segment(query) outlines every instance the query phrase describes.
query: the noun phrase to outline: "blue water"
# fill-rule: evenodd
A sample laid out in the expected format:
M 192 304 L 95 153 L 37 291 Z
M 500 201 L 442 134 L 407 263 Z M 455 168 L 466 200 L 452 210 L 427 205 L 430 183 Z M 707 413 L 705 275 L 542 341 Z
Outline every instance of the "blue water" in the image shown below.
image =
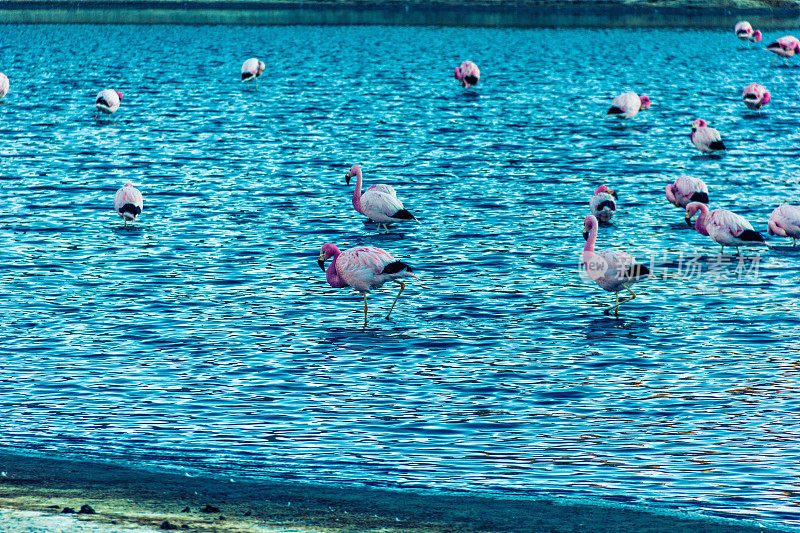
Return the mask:
M 733 22 L 721 31 L 651 30 L 543 30 L 374 27 L 160 27 L 3 26 L 0 67 L 11 79 L 11 91 L 0 107 L 0 302 L 0 432 L 4 448 L 54 455 L 96 458 L 245 479 L 282 479 L 535 497 L 558 495 L 623 501 L 750 519 L 769 525 L 800 526 L 799 251 L 776 239 L 741 262 L 683 224 L 683 213 L 666 202 L 663 187 L 682 174 L 700 177 L 709 185 L 712 204 L 744 214 L 763 233 L 769 213 L 784 200 L 799 203 L 800 67 L 770 67 L 771 53 L 743 49 L 732 35 Z M 638 296 L 616 319 L 601 314 L 613 297 L 581 277 L 578 265 L 589 196 L 603 182 L 619 192 L 619 211 L 598 238 L 598 247 L 624 248 L 653 269 L 656 277 L 636 285 Z M 383 317 L 396 293 L 389 285 L 370 296 L 370 326 L 363 330 L 361 294 L 328 287 L 316 259 L 324 243 L 379 246 L 414 265 L 420 281 L 410 281 L 389 321 Z M 366 185 L 388 182 L 423 223 L 398 225 L 383 236 L 353 211 L 344 174 L 353 162 L 363 166 Z M 624 127 L 604 117 L 612 97 L 625 90 L 648 92 L 654 106 Z M 702 157 L 689 142 L 690 121 L 701 116 L 721 131 L 730 149 L 723 158 Z M 137 184 L 145 198 L 144 213 L 128 230 L 112 210 L 113 194 L 127 179 Z M 93 120 L 94 95 L 107 86 L 124 92 L 122 108 L 111 122 Z M 477 91 L 464 93 L 452 78 L 453 66 L 466 57 L 478 62 L 484 74 Z M 748 112 L 740 100 L 742 88 L 754 80 L 766 85 L 774 98 L 761 115 Z M 255 55 L 269 66 L 257 89 L 238 82 L 240 63 Z

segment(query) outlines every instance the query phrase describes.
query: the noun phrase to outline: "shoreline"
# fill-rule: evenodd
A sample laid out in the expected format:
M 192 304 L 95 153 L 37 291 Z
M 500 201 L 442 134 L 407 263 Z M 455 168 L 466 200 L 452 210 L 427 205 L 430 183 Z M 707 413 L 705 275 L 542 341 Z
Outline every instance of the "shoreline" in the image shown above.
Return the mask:
M 505 531 L 509 532 L 590 530 L 599 533 L 630 531 L 656 532 L 765 533 L 791 530 L 763 527 L 745 522 L 695 516 L 684 513 L 618 506 L 544 500 L 505 499 L 474 495 L 419 494 L 410 491 L 274 482 L 228 482 L 216 479 L 155 472 L 104 463 L 32 457 L 0 452 L 0 508 L 37 513 L 28 519 L 22 514 L 20 521 L 72 517 L 76 525 L 91 523 L 118 527 L 159 528 L 164 521 L 184 530 L 210 532 L 317 531 L 447 532 L 462 531 Z M 77 510 L 88 504 L 97 514 L 60 514 L 64 506 Z
M 529 0 L 495 3 L 482 0 L 420 2 L 416 1 L 303 1 L 295 2 L 244 0 L 229 2 L 160 0 L 124 2 L 71 1 L 7 0 L 0 5 L 0 16 L 5 23 L 30 24 L 164 24 L 283 25 L 398 25 L 475 27 L 608 28 L 635 27 L 712 28 L 733 26 L 733 19 L 748 18 L 755 26 L 766 29 L 800 26 L 800 5 L 794 2 L 771 8 L 756 0 L 691 2 L 666 1 L 661 3 L 612 1 L 598 3 L 585 1 L 568 2 Z

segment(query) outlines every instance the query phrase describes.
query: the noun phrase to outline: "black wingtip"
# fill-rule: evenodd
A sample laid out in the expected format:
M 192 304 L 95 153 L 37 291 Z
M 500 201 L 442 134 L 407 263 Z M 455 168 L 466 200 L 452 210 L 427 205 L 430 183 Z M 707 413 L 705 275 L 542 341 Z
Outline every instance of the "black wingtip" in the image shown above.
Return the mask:
M 711 143 L 710 142 L 709 148 L 713 150 L 726 150 L 726 146 L 724 145 L 723 141 L 715 141 Z
M 620 108 L 615 106 L 613 106 L 608 110 L 607 115 L 612 115 L 623 114 L 624 112 L 625 111 Z
M 631 266 L 626 272 L 625 277 L 632 279 L 638 279 L 644 277 L 649 276 L 651 272 L 646 266 L 637 263 Z
M 416 219 L 408 210 L 402 209 L 391 215 L 391 218 L 401 219 L 404 220 L 416 220 Z
M 702 192 L 695 192 L 690 198 L 690 202 L 700 202 L 705 204 L 709 204 L 709 200 L 708 193 Z
M 130 203 L 126 203 L 120 208 L 118 212 L 122 214 L 127 212 L 137 217 L 141 212 L 141 208 L 135 205 Z
M 406 270 L 409 272 L 413 272 L 413 269 L 407 264 L 401 261 L 396 261 L 386 265 L 381 273 L 384 274 L 394 274 Z
M 764 242 L 764 237 L 759 233 L 753 230 L 744 230 L 741 234 L 736 236 L 743 241 L 756 242 Z
M 607 208 L 613 211 L 617 210 L 616 209 L 616 206 L 614 202 L 609 200 L 604 200 L 597 205 L 597 211 L 601 211 L 605 208 Z

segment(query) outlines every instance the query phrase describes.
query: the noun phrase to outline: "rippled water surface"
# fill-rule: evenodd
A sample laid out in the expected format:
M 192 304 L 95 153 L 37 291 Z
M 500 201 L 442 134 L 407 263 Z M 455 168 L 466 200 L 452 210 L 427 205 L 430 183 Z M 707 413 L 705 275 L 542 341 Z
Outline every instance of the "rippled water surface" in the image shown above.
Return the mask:
M 718 246 L 685 226 L 682 212 L 665 202 L 664 186 L 680 175 L 700 176 L 709 185 L 712 204 L 742 213 L 763 233 L 770 212 L 783 201 L 800 202 L 800 67 L 770 67 L 771 53 L 739 46 L 730 30 L 501 30 L 382 27 L 124 27 L 4 26 L 0 67 L 11 79 L 11 91 L 0 107 L 0 226 L 2 319 L 0 323 L 0 433 L 6 447 L 134 462 L 242 478 L 275 478 L 535 496 L 554 494 L 648 503 L 730 517 L 756 518 L 763 524 L 800 526 L 799 250 L 772 237 L 770 249 L 748 251 L 746 260 L 720 255 Z M 620 207 L 611 225 L 602 228 L 597 246 L 627 249 L 657 275 L 635 286 L 639 296 L 615 319 L 601 313 L 614 297 L 578 275 L 583 223 L 591 193 L 602 182 L 618 190 Z M 329 288 L 316 260 L 324 243 L 379 246 L 414 265 L 420 279 L 409 283 L 391 318 L 383 318 L 396 292 L 388 285 L 370 296 L 370 325 L 363 329 L 361 294 Z M 402 224 L 381 236 L 353 210 L 344 174 L 352 163 L 362 164 L 366 184 L 391 183 L 422 224 Z M 604 117 L 612 97 L 626 89 L 649 93 L 654 106 L 625 127 Z M 688 140 L 691 119 L 702 117 L 721 131 L 731 150 L 722 158 L 701 157 Z M 142 190 L 146 208 L 134 227 L 126 229 L 112 210 L 113 192 L 128 179 Z M 123 107 L 111 122 L 93 120 L 93 97 L 105 86 L 124 92 Z M 478 62 L 484 75 L 477 91 L 464 93 L 452 78 L 453 66 L 466 57 Z M 754 80 L 766 85 L 774 99 L 759 116 L 741 105 L 741 89 Z M 269 65 L 257 88 L 238 82 L 241 62 L 256 55 Z

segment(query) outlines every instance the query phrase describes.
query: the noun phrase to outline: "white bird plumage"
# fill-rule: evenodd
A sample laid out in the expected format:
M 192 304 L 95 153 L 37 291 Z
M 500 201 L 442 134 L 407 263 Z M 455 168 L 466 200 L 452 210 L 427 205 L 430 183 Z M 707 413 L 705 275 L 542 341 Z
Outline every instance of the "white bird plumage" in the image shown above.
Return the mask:
M 739 246 L 756 245 L 761 245 L 765 242 L 763 236 L 754 230 L 752 225 L 742 216 L 725 209 L 719 209 L 709 210 L 705 204 L 698 202 L 691 202 L 686 207 L 686 222 L 691 226 L 691 217 L 700 212 L 694 224 L 694 228 L 701 234 L 709 237 L 720 245 L 722 254 L 725 246 L 734 246 L 738 250 Z
M 613 216 L 616 210 L 618 198 L 616 192 L 604 185 L 600 185 L 595 191 L 590 200 L 590 211 L 601 223 L 607 223 Z
M 123 219 L 127 227 L 127 222 L 133 222 L 143 209 L 143 198 L 141 192 L 133 186 L 132 182 L 126 182 L 125 185 L 116 192 L 114 200 L 114 209 Z
M 788 237 L 793 239 L 793 247 L 800 238 L 800 207 L 787 204 L 783 204 L 774 210 L 769 217 L 768 228 L 768 234 L 783 237 Z
M 109 115 L 116 112 L 120 107 L 122 98 L 122 94 L 120 92 L 110 89 L 106 89 L 99 92 L 97 96 L 95 105 L 98 111 L 102 112 Z
M 362 169 L 357 165 L 353 165 L 345 177 L 348 185 L 352 176 L 356 176 L 356 185 L 352 199 L 352 203 L 356 211 L 366 216 L 371 220 L 378 223 L 378 230 L 382 225 L 388 230 L 389 223 L 407 220 L 417 220 L 414 216 L 404 208 L 403 203 L 397 197 L 395 189 L 389 185 L 381 184 L 372 185 L 362 193 L 361 189 L 363 180 Z

